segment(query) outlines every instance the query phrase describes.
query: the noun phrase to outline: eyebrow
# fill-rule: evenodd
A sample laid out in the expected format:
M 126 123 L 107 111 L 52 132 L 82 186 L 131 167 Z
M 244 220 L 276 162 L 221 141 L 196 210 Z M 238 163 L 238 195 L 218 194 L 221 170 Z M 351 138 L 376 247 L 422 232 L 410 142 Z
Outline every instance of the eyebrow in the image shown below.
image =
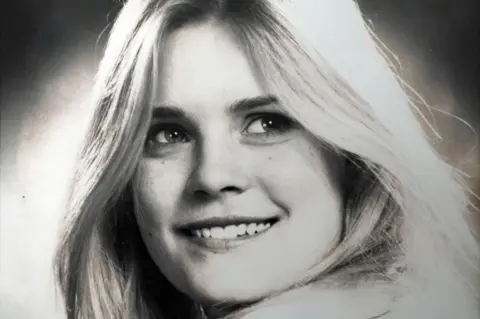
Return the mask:
M 259 96 L 250 98 L 246 98 L 237 100 L 230 105 L 227 109 L 227 113 L 232 114 L 239 113 L 243 113 L 257 108 L 274 104 L 278 103 L 278 99 L 272 95 L 267 95 L 263 96 Z
M 230 104 L 226 110 L 227 114 L 234 114 L 243 113 L 262 107 L 278 103 L 278 99 L 273 95 L 263 95 L 265 96 L 260 96 L 245 98 L 237 100 Z M 153 114 L 152 114 L 154 118 L 181 118 L 190 119 L 190 116 L 181 108 L 177 106 L 173 105 L 156 105 L 153 110 Z

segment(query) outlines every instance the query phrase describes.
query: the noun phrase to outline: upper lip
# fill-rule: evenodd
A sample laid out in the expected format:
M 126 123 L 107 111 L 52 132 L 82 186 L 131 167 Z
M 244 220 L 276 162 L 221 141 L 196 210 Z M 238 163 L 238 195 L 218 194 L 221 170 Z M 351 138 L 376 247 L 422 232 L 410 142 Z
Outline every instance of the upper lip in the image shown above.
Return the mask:
M 263 217 L 254 217 L 236 216 L 233 215 L 229 216 L 220 216 L 207 218 L 184 223 L 180 223 L 176 228 L 180 230 L 187 230 L 218 227 L 223 227 L 234 224 L 237 225 L 241 224 L 260 223 L 264 223 L 268 221 L 275 221 L 279 219 L 279 216 Z

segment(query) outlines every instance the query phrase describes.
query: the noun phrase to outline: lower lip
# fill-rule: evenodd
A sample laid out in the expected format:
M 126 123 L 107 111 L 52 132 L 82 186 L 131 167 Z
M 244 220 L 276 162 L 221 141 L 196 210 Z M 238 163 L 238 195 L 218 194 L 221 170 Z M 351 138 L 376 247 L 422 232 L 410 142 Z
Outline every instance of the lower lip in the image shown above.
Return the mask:
M 213 238 L 198 237 L 181 234 L 182 237 L 186 238 L 189 242 L 194 244 L 199 247 L 216 253 L 224 253 L 229 251 L 254 240 L 258 239 L 262 237 L 271 231 L 280 221 L 278 221 L 267 229 L 259 233 L 251 235 L 247 235 L 242 237 L 217 239 Z

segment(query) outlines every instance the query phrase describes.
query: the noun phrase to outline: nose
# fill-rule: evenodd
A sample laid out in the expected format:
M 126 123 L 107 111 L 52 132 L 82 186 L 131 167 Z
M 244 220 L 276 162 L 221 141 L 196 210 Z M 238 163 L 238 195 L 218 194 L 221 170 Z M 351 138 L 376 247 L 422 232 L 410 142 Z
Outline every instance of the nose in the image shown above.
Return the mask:
M 223 143 L 217 140 L 213 143 L 201 145 L 195 153 L 194 166 L 187 187 L 190 193 L 197 198 L 208 199 L 223 197 L 230 195 L 240 194 L 246 191 L 249 186 L 249 179 L 242 163 L 242 156 L 231 147 L 231 143 Z

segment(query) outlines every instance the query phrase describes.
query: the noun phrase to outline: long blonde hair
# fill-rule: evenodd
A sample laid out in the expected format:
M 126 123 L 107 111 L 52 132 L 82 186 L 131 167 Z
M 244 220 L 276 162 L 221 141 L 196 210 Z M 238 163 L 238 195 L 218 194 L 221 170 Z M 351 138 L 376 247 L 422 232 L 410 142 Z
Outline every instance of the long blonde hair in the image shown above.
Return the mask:
M 456 317 L 475 318 L 476 312 L 472 290 L 465 277 L 473 271 L 478 260 L 478 247 L 465 219 L 469 202 L 463 184 L 456 171 L 439 158 L 430 145 L 415 116 L 405 92 L 370 35 L 361 40 L 376 50 L 365 56 L 375 61 L 370 74 L 354 75 L 335 61 L 335 55 L 324 58 L 311 18 L 299 19 L 299 8 L 315 4 L 313 0 L 284 1 L 186 0 L 130 0 L 125 4 L 114 25 L 99 69 L 91 99 L 94 113 L 71 193 L 64 232 L 56 258 L 56 269 L 69 319 L 77 318 L 195 318 L 200 311 L 193 301 L 178 292 L 158 270 L 144 247 L 133 212 L 131 180 L 142 151 L 152 108 L 152 91 L 156 86 L 160 58 L 167 35 L 188 23 L 210 20 L 220 23 L 234 33 L 266 90 L 278 96 L 281 103 L 303 126 L 345 159 L 345 170 L 342 177 L 344 198 L 344 234 L 341 242 L 328 256 L 309 271 L 297 287 L 313 284 L 320 287 L 393 287 L 399 300 L 412 300 L 443 291 L 443 296 L 453 290 L 460 301 L 451 306 Z M 330 1 L 341 5 L 335 10 L 354 10 L 358 20 L 362 18 L 352 0 Z M 386 80 L 377 89 L 372 80 Z M 326 40 L 325 50 L 333 49 Z

